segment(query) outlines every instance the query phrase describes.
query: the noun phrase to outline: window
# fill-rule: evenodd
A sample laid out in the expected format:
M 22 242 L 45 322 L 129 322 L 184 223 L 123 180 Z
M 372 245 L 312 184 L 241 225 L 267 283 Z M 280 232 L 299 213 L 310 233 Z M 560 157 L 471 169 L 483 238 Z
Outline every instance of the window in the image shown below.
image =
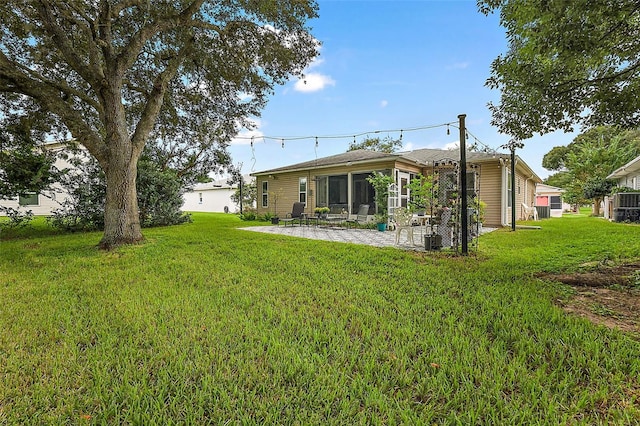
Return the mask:
M 316 178 L 316 206 L 326 206 L 330 208 L 332 214 L 341 213 L 342 210 L 348 209 L 347 198 L 348 179 L 347 175 L 340 175 L 336 176 L 320 176 Z
M 39 205 L 39 195 L 36 193 L 27 193 L 19 196 L 19 205 L 22 206 L 35 206 Z
M 307 194 L 307 178 L 305 177 L 301 177 L 303 178 L 299 178 L 299 202 L 305 203 L 306 206 Z
M 371 215 L 375 210 L 375 191 L 373 187 L 366 179 L 372 173 L 354 173 L 352 176 L 352 212 L 357 212 L 361 204 L 369 204 Z
M 262 207 L 268 207 L 268 181 L 263 181 L 262 184 Z
M 562 209 L 562 200 L 560 196 L 551 196 L 550 199 L 550 208 L 553 209 Z

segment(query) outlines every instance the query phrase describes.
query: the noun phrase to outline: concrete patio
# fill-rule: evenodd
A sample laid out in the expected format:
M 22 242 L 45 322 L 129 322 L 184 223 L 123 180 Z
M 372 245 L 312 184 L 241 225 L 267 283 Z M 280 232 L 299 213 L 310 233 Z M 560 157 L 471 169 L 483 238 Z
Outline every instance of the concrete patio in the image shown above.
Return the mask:
M 302 225 L 286 226 L 279 226 L 258 226 L 239 228 L 237 229 L 303 238 L 328 241 L 358 244 L 380 247 L 396 247 L 403 250 L 410 250 L 414 251 L 425 252 L 424 240 L 421 237 L 421 233 L 419 228 L 414 229 L 414 241 L 415 245 L 411 245 L 407 240 L 406 233 L 402 233 L 399 245 L 395 245 L 396 231 L 389 231 L 381 232 L 377 230 L 369 229 L 350 229 L 339 227 L 309 226 Z M 483 228 L 482 234 L 495 230 L 495 228 Z

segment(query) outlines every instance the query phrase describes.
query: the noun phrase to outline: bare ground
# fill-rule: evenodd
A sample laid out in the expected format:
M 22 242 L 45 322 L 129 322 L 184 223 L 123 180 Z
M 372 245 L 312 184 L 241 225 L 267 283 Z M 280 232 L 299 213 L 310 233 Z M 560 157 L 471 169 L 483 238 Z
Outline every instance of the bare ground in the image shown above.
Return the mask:
M 593 322 L 607 327 L 619 329 L 640 338 L 640 261 L 619 265 L 609 265 L 605 263 L 599 263 L 583 265 L 586 270 L 582 272 L 553 274 L 549 273 L 541 273 L 536 276 L 540 278 L 561 282 L 571 286 L 575 290 L 570 298 L 558 302 L 566 312 L 583 317 Z

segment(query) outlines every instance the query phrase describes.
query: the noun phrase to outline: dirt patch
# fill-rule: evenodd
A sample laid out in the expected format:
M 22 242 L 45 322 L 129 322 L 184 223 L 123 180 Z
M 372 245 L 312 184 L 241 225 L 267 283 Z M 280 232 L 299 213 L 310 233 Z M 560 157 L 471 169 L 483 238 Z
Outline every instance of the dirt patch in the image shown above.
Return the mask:
M 610 265 L 598 263 L 582 265 L 584 270 L 579 272 L 554 274 L 548 273 L 541 273 L 537 275 L 539 278 L 561 282 L 571 286 L 574 291 L 570 298 L 558 302 L 566 312 L 586 318 L 594 323 L 628 332 L 640 338 L 640 261 L 618 265 Z

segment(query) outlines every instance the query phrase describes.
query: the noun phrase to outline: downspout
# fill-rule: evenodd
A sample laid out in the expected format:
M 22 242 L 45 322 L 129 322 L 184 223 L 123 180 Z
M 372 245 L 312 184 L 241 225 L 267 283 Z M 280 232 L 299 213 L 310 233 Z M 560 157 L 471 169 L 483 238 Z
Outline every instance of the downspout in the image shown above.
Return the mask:
M 501 224 L 503 227 L 507 227 L 510 225 L 506 219 L 507 217 L 507 209 L 508 203 L 506 202 L 508 193 L 507 192 L 507 179 L 508 177 L 507 172 L 507 168 L 503 158 L 499 158 L 501 171 L 500 176 L 501 176 L 500 181 L 501 196 L 500 199 L 500 212 Z

